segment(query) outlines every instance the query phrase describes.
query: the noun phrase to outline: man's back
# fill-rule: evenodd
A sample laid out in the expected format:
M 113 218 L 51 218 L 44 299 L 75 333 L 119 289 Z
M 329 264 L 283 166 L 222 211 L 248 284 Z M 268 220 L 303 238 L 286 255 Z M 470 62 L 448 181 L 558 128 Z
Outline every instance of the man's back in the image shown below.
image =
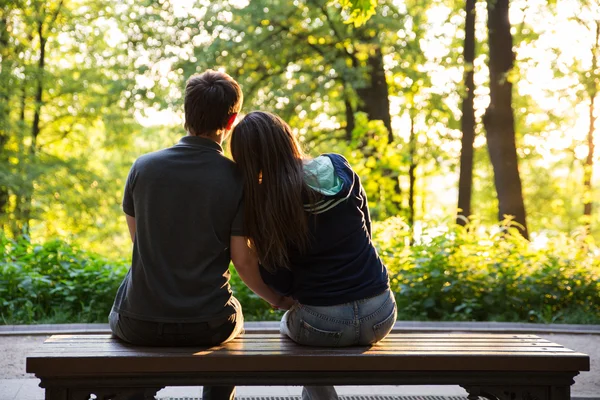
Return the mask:
M 136 228 L 132 267 L 118 291 L 115 309 L 120 315 L 143 320 L 162 322 L 199 322 L 235 313 L 230 303 L 231 293 L 228 282 L 228 268 L 230 260 L 229 244 L 231 235 L 243 235 L 241 206 L 242 184 L 234 163 L 223 156 L 221 146 L 209 139 L 195 136 L 185 136 L 176 146 L 142 156 L 134 164 L 127 180 L 123 203 L 125 213 L 135 218 Z

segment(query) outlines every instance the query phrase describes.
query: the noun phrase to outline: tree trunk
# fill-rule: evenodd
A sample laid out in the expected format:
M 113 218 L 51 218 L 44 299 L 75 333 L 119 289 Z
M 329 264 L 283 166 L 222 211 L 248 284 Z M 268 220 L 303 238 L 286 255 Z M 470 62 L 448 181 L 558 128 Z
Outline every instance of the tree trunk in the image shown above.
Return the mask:
M 417 163 L 416 162 L 416 136 L 414 126 L 414 121 L 415 117 L 413 113 L 414 104 L 409 110 L 410 120 L 409 152 L 409 200 L 408 198 L 409 212 L 408 223 L 411 228 L 413 227 L 415 219 L 415 196 L 416 174 Z
M 489 153 L 494 173 L 494 178 L 499 204 L 499 219 L 503 220 L 507 216 L 512 216 L 517 223 L 521 225 L 519 229 L 524 238 L 528 238 L 525 210 L 519 173 L 512 103 L 512 85 L 509 79 L 509 74 L 513 68 L 514 56 L 512 49 L 512 36 L 510 31 L 509 10 L 509 0 L 488 0 L 489 73 L 490 77 L 490 104 L 485 113 L 484 120 Z
M 35 154 L 37 147 L 37 138 L 40 132 L 40 117 L 42 106 L 44 85 L 43 78 L 44 80 L 45 58 L 45 48 L 47 39 L 43 36 L 43 23 L 40 19 L 38 26 L 38 34 L 40 42 L 40 51 L 38 63 L 37 80 L 37 84 L 35 96 L 34 114 L 31 133 L 32 139 L 31 152 Z
M 1 59 L 0 74 L 0 164 L 3 164 L 2 168 L 6 168 L 8 161 L 8 157 L 5 153 L 5 147 L 9 138 L 8 133 L 10 130 L 11 121 L 10 120 L 9 95 L 11 63 L 12 63 L 9 53 L 8 17 L 6 14 L 0 21 L 0 55 Z M 5 221 L 5 217 L 8 213 L 9 195 L 9 188 L 4 184 L 0 182 L 0 216 L 2 216 L 2 221 Z
M 382 120 L 388 133 L 388 144 L 393 143 L 389 98 L 389 88 L 386 79 L 383 64 L 383 58 L 380 47 L 376 45 L 375 50 L 370 52 L 367 60 L 367 64 L 370 78 L 368 86 L 364 87 L 355 88 L 355 92 L 359 98 L 357 111 L 365 112 L 370 120 Z M 351 132 L 350 128 L 354 129 L 355 123 L 352 105 L 349 98 L 345 98 L 346 122 L 346 132 L 347 138 L 351 139 Z M 381 171 L 383 176 L 390 179 L 394 182 L 394 193 L 399 196 L 401 192 L 398 178 L 399 172 L 395 170 L 385 169 Z M 350 55 L 351 64 L 355 69 L 360 67 L 360 62 L 354 55 Z M 399 212 L 402 208 L 400 201 L 393 201 L 395 208 Z
M 24 147 L 24 142 L 22 136 L 22 132 L 24 132 L 26 127 L 25 114 L 27 96 L 26 89 L 26 80 L 24 79 L 21 83 L 21 94 L 19 116 L 17 127 L 18 155 L 19 153 L 18 167 L 23 177 L 22 181 L 27 182 L 27 167 L 30 154 Z M 14 204 L 13 208 L 14 216 L 10 221 L 9 228 L 10 232 L 16 237 L 22 234 L 24 225 L 20 219 L 20 213 L 23 195 L 23 191 L 21 187 L 13 188 Z
M 462 130 L 459 182 L 458 203 L 458 216 L 470 217 L 471 213 L 471 204 L 473 172 L 473 147 L 475 135 L 474 92 L 474 72 L 475 46 L 475 0 L 466 0 L 466 14 L 464 48 L 464 72 L 465 92 L 462 104 L 461 131 Z M 457 223 L 461 225 L 465 225 L 467 221 L 462 218 L 457 218 Z
M 0 19 L 0 55 L 1 59 L 0 74 L 0 153 L 2 152 L 8 139 L 8 133 L 10 124 L 9 91 L 10 74 L 12 61 L 11 60 L 9 48 L 9 38 L 7 17 L 6 16 Z
M 17 219 L 20 230 L 22 234 L 28 234 L 32 211 L 33 187 L 32 172 L 36 163 L 37 143 L 37 139 L 40 133 L 40 118 L 43 105 L 44 78 L 45 72 L 45 58 L 47 38 L 43 34 L 44 21 L 41 17 L 38 21 L 37 31 L 39 39 L 39 53 L 38 66 L 36 74 L 36 86 L 34 102 L 34 112 L 31 130 L 31 145 L 28 154 L 28 160 L 24 165 L 26 178 L 20 194 L 17 206 Z
M 370 120 L 382 120 L 388 132 L 388 143 L 392 143 L 393 139 L 390 110 L 388 85 L 386 80 L 383 62 L 383 58 L 380 47 L 376 47 L 369 55 L 367 62 L 370 74 L 370 84 L 366 87 L 355 89 L 360 100 L 358 110 L 367 113 Z
M 598 91 L 598 84 L 592 75 L 592 81 L 588 88 L 588 94 L 590 98 L 589 115 L 589 128 L 587 138 L 588 148 L 588 152 L 585 163 L 584 170 L 584 223 L 588 232 L 590 232 L 592 211 L 593 197 L 592 179 L 594 164 L 594 155 L 595 147 L 594 142 L 595 124 L 596 120 L 595 113 L 595 101 Z M 592 49 L 592 64 L 591 71 L 596 71 L 598 67 L 598 63 L 597 52 L 600 47 L 600 23 L 596 21 L 595 44 Z
M 589 129 L 587 137 L 588 148 L 588 152 L 585 163 L 584 170 L 584 209 L 585 225 L 589 228 L 591 223 L 592 207 L 592 176 L 594 164 L 594 152 L 595 148 L 594 141 L 594 126 L 596 118 L 594 114 L 595 112 L 595 102 L 596 92 L 591 95 L 591 101 L 589 109 Z
M 355 127 L 355 123 L 354 112 L 351 102 L 346 93 L 344 102 L 345 106 L 346 126 L 346 138 L 348 142 L 352 140 L 352 133 Z

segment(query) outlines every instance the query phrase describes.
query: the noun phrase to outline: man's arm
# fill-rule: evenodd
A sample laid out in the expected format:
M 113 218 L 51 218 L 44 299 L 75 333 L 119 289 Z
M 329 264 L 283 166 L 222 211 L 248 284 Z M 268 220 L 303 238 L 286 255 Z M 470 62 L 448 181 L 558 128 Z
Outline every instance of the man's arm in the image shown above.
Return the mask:
M 132 242 L 136 241 L 135 240 L 136 228 L 136 224 L 135 217 L 126 214 L 126 219 L 131 238 Z
M 126 216 L 126 219 L 132 242 L 136 241 L 135 240 L 136 229 L 135 212 L 134 202 L 133 195 L 133 189 L 136 179 L 137 175 L 136 168 L 136 161 L 132 166 L 127 177 L 124 190 L 122 204 L 122 208 Z
M 289 309 L 294 303 L 293 299 L 278 294 L 263 282 L 260 274 L 258 264 L 258 260 L 254 252 L 248 247 L 246 238 L 242 236 L 231 236 L 230 246 L 231 254 L 231 258 L 235 268 L 243 282 L 256 294 L 276 308 Z

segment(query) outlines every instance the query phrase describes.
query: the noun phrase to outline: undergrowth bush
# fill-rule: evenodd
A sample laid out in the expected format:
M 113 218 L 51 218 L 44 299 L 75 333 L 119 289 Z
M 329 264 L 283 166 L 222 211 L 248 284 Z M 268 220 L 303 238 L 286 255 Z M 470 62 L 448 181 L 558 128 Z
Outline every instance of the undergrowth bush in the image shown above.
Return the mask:
M 40 245 L 32 244 L 27 236 L 14 240 L 9 239 L 0 233 L 0 245 L 3 251 L 0 260 L 0 324 L 62 323 L 79 322 L 107 322 L 107 318 L 117 290 L 129 267 L 129 262 L 125 260 L 111 261 L 96 254 L 79 249 L 63 241 L 56 240 Z M 280 318 L 283 313 L 273 309 L 245 286 L 234 269 L 230 267 L 233 292 L 242 304 L 246 320 L 272 320 Z
M 397 217 L 374 225 L 374 240 L 390 272 L 390 281 L 398 302 L 399 320 L 509 321 L 555 323 L 600 323 L 600 252 L 588 236 L 559 234 L 539 236 L 530 242 L 522 239 L 508 221 L 503 227 L 487 227 L 473 220 L 467 228 L 451 224 L 423 225 L 413 232 Z M 114 261 L 77 248 L 61 241 L 51 241 L 41 245 L 32 244 L 26 237 L 14 241 L 0 235 L 0 243 L 3 251 L 0 257 L 0 323 L 9 324 L 24 323 L 105 322 L 117 289 L 130 264 L 125 260 Z M 235 295 L 241 302 L 246 320 L 278 320 L 283 313 L 273 309 L 249 290 L 232 268 L 231 284 Z
M 562 234 L 539 235 L 530 242 L 522 238 L 509 220 L 500 227 L 486 227 L 473 220 L 466 228 L 455 224 L 430 226 L 424 225 L 411 235 L 410 229 L 400 219 L 392 218 L 378 225 L 374 234 L 381 255 L 390 271 L 391 285 L 396 295 L 399 313 L 398 319 L 415 320 L 494 321 L 557 323 L 600 323 L 600 252 L 589 236 L 576 234 L 570 236 Z
M 95 254 L 78 249 L 63 241 L 55 240 L 39 245 L 31 243 L 27 236 L 16 240 L 10 240 L 0 233 L 0 242 L 3 251 L 0 261 L 0 318 L 2 323 L 86 322 L 107 321 L 107 316 L 122 278 L 127 271 L 128 265 L 125 261 L 110 261 Z

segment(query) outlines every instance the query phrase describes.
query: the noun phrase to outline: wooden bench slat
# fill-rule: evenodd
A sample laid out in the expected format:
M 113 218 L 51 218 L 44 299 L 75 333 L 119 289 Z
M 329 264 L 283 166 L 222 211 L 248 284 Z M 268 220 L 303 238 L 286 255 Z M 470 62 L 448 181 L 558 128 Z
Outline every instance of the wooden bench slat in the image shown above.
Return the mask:
M 561 346 L 544 339 L 537 340 L 533 339 L 501 339 L 497 340 L 481 339 L 468 340 L 466 339 L 455 339 L 451 340 L 435 339 L 415 340 L 417 339 L 384 339 L 383 343 L 390 345 L 397 345 L 415 343 L 425 345 L 430 345 L 434 346 L 438 344 L 451 345 L 484 344 L 488 345 L 499 344 L 528 345 L 532 345 Z M 46 346 L 94 346 L 100 343 L 111 343 L 115 340 L 111 338 L 77 341 L 73 340 L 65 341 L 56 341 L 46 342 Z M 260 340 L 256 339 L 244 340 L 238 340 L 239 343 L 253 344 L 254 343 L 280 343 L 282 339 L 276 339 Z M 292 341 L 287 340 L 290 344 L 295 345 Z
M 314 354 L 309 356 L 287 356 L 264 354 L 258 357 L 240 353 L 235 358 L 235 362 L 225 357 L 185 357 L 166 355 L 153 355 L 153 357 L 113 357 L 99 358 L 95 357 L 55 358 L 50 366 L 39 359 L 28 359 L 28 372 L 51 376 L 70 376 L 93 375 L 108 373 L 154 373 L 199 372 L 254 371 L 264 373 L 268 371 L 278 372 L 287 371 L 470 371 L 577 371 L 590 369 L 583 354 L 580 358 L 558 354 L 543 354 L 536 356 L 529 353 L 517 353 L 509 355 L 505 353 L 489 353 L 478 355 L 458 355 L 454 353 L 428 354 L 420 353 L 398 357 L 382 355 L 375 357 L 332 356 Z M 204 362 L 197 361 L 204 358 Z
M 402 340 L 396 340 L 392 337 L 370 347 L 343 349 L 344 353 L 358 348 L 363 353 L 364 349 L 375 350 L 405 350 L 425 348 L 459 350 L 463 348 L 480 350 L 507 349 L 515 348 L 536 351 L 548 350 L 563 351 L 572 351 L 562 346 L 536 337 L 523 342 L 522 339 L 504 339 L 497 341 L 487 341 L 483 340 L 475 343 L 466 339 L 452 342 L 421 340 L 414 339 L 406 341 Z M 40 350 L 44 352 L 51 352 L 57 349 L 64 351 L 92 348 L 104 351 L 116 350 L 123 351 L 130 349 L 152 349 L 152 347 L 139 347 L 122 342 L 108 335 L 97 335 L 90 341 L 65 341 L 66 338 L 72 339 L 85 338 L 84 334 L 72 336 L 53 336 L 46 341 Z M 260 340 L 261 335 L 245 335 L 223 346 L 213 347 L 222 351 L 238 349 L 266 350 L 273 349 L 284 351 L 304 351 L 308 349 L 319 349 L 314 347 L 307 347 L 299 346 L 290 340 L 279 335 L 268 335 L 270 340 Z
M 538 352 L 542 349 L 553 349 L 559 351 L 570 351 L 562 346 L 548 341 L 534 341 L 530 339 L 524 343 L 521 339 L 512 340 L 471 342 L 467 340 L 463 340 L 451 342 L 437 341 L 422 341 L 414 340 L 402 341 L 386 339 L 369 348 L 375 350 L 402 350 L 418 348 L 459 350 L 464 349 L 486 350 L 501 349 L 531 349 Z M 86 349 L 92 348 L 101 351 L 108 351 L 115 349 L 122 351 L 129 349 L 140 349 L 140 347 L 120 342 L 112 338 L 99 338 L 93 341 L 76 342 L 72 341 L 46 341 L 43 347 L 44 352 L 50 352 L 57 348 L 63 351 Z M 299 346 L 286 338 L 279 337 L 268 340 L 249 340 L 238 339 L 222 347 L 231 350 L 240 348 L 258 350 L 265 350 L 276 349 L 284 351 L 293 351 L 307 348 Z
M 454 371 L 487 370 L 549 371 L 572 371 L 589 369 L 589 358 L 557 344 L 545 341 L 534 335 L 474 335 L 482 341 L 472 342 L 469 335 L 445 334 L 456 342 L 441 341 L 439 335 L 423 334 L 395 334 L 373 347 L 325 348 L 300 346 L 277 334 L 270 335 L 247 334 L 225 345 L 208 348 L 139 347 L 126 344 L 108 335 L 59 335 L 49 338 L 27 361 L 27 371 L 39 374 L 50 373 L 54 375 L 88 375 L 115 372 L 165 372 L 188 371 L 204 372 L 227 371 L 264 371 L 266 367 L 277 371 L 354 371 L 363 369 L 381 371 L 450 370 Z
M 539 356 L 555 354 L 571 355 L 574 353 L 562 351 L 542 351 L 538 352 L 513 350 L 484 350 L 478 351 L 476 350 L 459 352 L 450 350 L 418 350 L 416 349 L 399 352 L 375 351 L 364 354 L 339 351 L 331 351 L 327 353 L 312 351 L 308 351 L 293 353 L 274 350 L 232 350 L 225 353 L 215 353 L 208 351 L 200 351 L 195 353 L 151 351 L 143 352 L 128 351 L 118 352 L 96 352 L 92 351 L 86 352 L 43 353 L 38 355 L 33 356 L 33 358 L 72 358 L 85 357 L 89 358 L 118 357 L 125 358 L 167 356 L 186 358 L 192 358 L 201 355 L 213 358 L 224 358 L 241 355 L 258 358 L 264 355 L 272 355 L 296 357 L 323 356 L 329 356 L 346 357 L 359 356 L 365 358 L 371 356 L 401 357 L 420 354 L 426 356 L 438 354 L 444 354 L 460 356 L 466 355 L 481 356 L 496 354 L 503 354 L 507 356 L 518 355 L 524 355 Z
M 538 336 L 529 334 L 505 334 L 483 333 L 391 333 L 385 339 L 402 338 L 412 338 L 419 339 L 434 338 L 447 339 L 456 338 L 469 339 L 486 338 L 499 339 L 503 338 L 518 339 L 542 339 Z M 106 338 L 110 338 L 111 334 L 58 334 L 50 337 L 47 341 L 53 341 L 70 339 L 81 340 L 90 340 Z M 235 340 L 257 339 L 262 340 L 281 337 L 280 333 L 268 333 L 264 334 L 246 333 Z
M 413 340 L 409 341 L 391 341 L 385 340 L 371 347 L 398 347 L 407 346 L 430 347 L 444 346 L 459 347 L 472 347 L 470 346 L 490 347 L 564 347 L 563 346 L 550 342 L 495 341 L 478 341 L 474 342 L 464 341 L 445 342 L 441 341 L 417 341 Z M 57 348 L 74 348 L 97 347 L 106 346 L 115 344 L 114 340 L 105 340 L 107 341 L 87 342 L 51 342 L 44 345 L 46 349 Z M 294 348 L 299 346 L 295 343 L 289 340 L 279 341 L 257 341 L 253 342 L 243 341 L 235 341 L 236 346 L 258 347 L 263 346 L 275 346 L 279 348 Z M 138 346 L 118 343 L 124 347 L 140 347 Z
M 299 353 L 322 353 L 327 352 L 331 354 L 361 354 L 365 356 L 372 354 L 384 354 L 382 353 L 401 355 L 402 353 L 419 351 L 428 352 L 450 351 L 457 354 L 479 352 L 488 352 L 492 351 L 499 352 L 542 353 L 546 352 L 555 353 L 572 353 L 572 351 L 563 347 L 493 347 L 489 346 L 481 347 L 455 347 L 447 346 L 425 347 L 416 346 L 388 347 L 380 347 L 344 349 L 329 349 L 321 351 L 308 347 L 297 348 L 298 346 L 283 348 L 276 346 L 247 347 L 231 345 L 224 349 L 183 348 L 178 350 L 157 347 L 144 349 L 142 352 L 139 348 L 110 345 L 94 348 L 58 348 L 37 353 L 35 357 L 44 354 L 50 357 L 54 354 L 62 356 L 93 355 L 101 356 L 106 353 L 118 353 L 124 356 L 130 354 L 154 354 L 158 353 L 191 354 L 201 352 L 210 354 L 214 357 L 226 357 L 231 353 L 241 351 L 249 353 L 273 352 L 294 354 Z

